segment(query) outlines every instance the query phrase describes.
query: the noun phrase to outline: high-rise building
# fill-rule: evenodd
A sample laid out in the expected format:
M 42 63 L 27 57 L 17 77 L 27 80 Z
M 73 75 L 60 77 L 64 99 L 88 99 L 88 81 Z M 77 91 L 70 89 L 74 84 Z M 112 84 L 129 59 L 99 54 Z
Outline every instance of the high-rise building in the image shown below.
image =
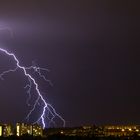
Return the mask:
M 42 127 L 37 124 L 33 125 L 32 126 L 32 135 L 35 136 L 42 136 L 43 135 L 43 131 Z
M 12 135 L 12 129 L 11 125 L 5 124 L 1 124 L 0 127 L 0 136 L 7 137 L 11 135 Z
M 3 131 L 3 136 L 6 137 L 12 135 L 12 129 L 11 125 L 7 124 L 4 124 L 2 129 Z
M 24 123 L 18 123 L 17 122 L 16 127 L 17 136 L 21 136 L 27 134 L 32 135 L 32 126 L 28 125 Z
M 0 136 L 2 136 L 2 125 L 0 125 Z
M 36 124 L 34 125 L 30 125 L 23 123 L 17 123 L 16 128 L 16 134 L 17 136 L 21 136 L 26 134 L 34 136 L 42 136 L 42 131 L 43 131 L 42 127 Z

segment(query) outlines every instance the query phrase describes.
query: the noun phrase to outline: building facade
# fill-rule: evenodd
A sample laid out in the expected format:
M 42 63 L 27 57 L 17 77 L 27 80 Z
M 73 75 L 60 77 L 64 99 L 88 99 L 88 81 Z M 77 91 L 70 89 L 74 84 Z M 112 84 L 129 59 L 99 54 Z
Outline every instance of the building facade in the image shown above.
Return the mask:
M 28 134 L 26 135 L 38 136 L 42 136 L 43 132 L 43 131 L 42 127 L 37 124 L 33 125 L 31 125 L 23 123 L 17 123 L 16 126 L 16 135 L 18 136 L 22 136 Z
M 12 126 L 8 124 L 1 124 L 0 127 L 0 136 L 7 137 L 13 135 L 12 130 Z

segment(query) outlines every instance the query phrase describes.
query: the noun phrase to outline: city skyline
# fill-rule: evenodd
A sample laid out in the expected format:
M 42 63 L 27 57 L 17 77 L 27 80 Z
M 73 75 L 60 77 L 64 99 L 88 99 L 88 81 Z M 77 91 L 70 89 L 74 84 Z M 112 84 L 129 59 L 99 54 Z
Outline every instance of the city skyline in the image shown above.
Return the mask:
M 37 124 L 29 124 L 25 123 L 21 122 L 23 123 L 16 123 L 16 125 L 14 128 L 12 125 L 8 124 L 0 124 L 0 138 L 4 138 L 5 137 L 9 138 L 13 138 L 17 139 L 18 137 L 31 138 L 29 139 L 37 137 L 42 138 L 56 137 L 57 135 L 57 138 L 62 137 L 69 137 L 75 138 L 73 137 L 90 138 L 99 138 L 97 139 L 103 138 L 107 138 L 109 139 L 110 137 L 115 138 L 124 138 L 129 139 L 139 138 L 140 136 L 140 125 L 103 125 L 99 126 L 95 125 L 83 126 L 76 127 L 56 128 L 55 127 L 51 128 L 44 128 Z

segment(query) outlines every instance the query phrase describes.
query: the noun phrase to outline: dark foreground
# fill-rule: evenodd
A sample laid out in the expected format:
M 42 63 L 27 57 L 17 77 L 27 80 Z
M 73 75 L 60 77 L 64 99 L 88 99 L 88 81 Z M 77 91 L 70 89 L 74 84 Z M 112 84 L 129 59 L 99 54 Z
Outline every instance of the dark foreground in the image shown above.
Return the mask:
M 0 140 L 140 140 L 140 136 L 126 137 L 93 137 L 95 136 L 91 137 L 85 136 L 87 137 L 79 136 L 71 136 L 55 135 L 51 135 L 53 136 L 43 137 L 39 137 L 27 136 L 15 137 L 17 136 L 4 137 L 0 137 Z

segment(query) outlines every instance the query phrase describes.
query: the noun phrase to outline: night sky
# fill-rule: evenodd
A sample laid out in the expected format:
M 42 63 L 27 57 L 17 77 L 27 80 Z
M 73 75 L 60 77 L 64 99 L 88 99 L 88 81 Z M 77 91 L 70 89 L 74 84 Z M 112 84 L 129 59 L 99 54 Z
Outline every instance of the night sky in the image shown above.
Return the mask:
M 43 94 L 47 101 L 53 105 L 66 121 L 66 126 L 76 126 L 94 124 L 140 124 L 140 50 L 140 15 L 139 0 L 134 1 L 130 0 L 46 0 L 0 0 L 0 25 L 10 27 L 13 31 L 13 37 L 10 36 L 10 32 L 7 30 L 0 31 L 0 41 L 1 47 L 5 48 L 11 52 L 15 53 L 23 66 L 30 66 L 33 61 L 39 66 L 48 68 L 51 72 L 47 73 L 47 78 L 51 80 L 53 84 L 53 87 L 49 86 L 48 83 L 43 83 L 39 81 L 41 89 L 45 93 Z M 24 87 L 27 81 L 27 80 L 20 70 L 16 73 L 12 73 L 5 76 L 5 80 L 0 82 L 0 122 L 9 122 L 14 123 L 19 121 L 23 121 L 29 109 L 26 104 L 27 95 Z M 0 72 L 14 67 L 15 63 L 8 57 L 1 53 L 0 56 Z M 35 112 L 31 120 L 32 121 L 37 117 L 39 112 Z

